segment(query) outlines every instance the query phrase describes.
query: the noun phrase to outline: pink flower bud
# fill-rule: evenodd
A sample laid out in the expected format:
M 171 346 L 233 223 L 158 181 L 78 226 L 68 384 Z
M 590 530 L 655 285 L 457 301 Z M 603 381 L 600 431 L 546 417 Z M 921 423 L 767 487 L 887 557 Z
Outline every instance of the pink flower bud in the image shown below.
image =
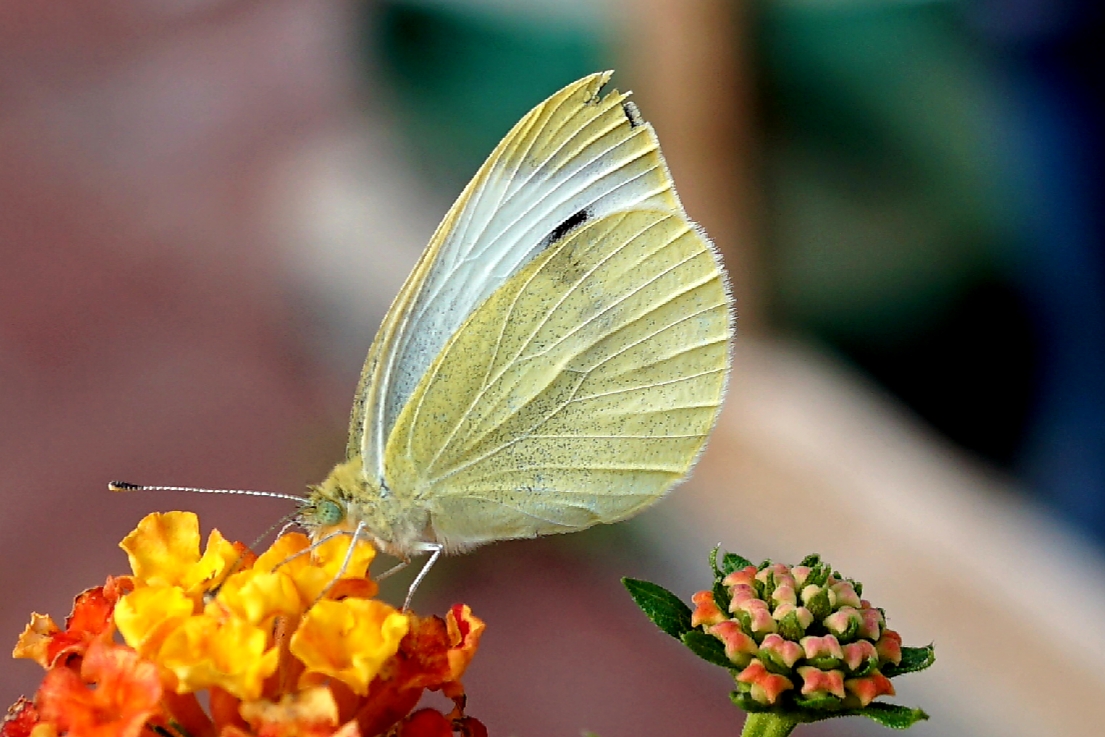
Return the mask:
M 806 658 L 811 659 L 827 657 L 839 659 L 843 659 L 844 657 L 841 647 L 836 637 L 832 635 L 827 635 L 823 636 L 808 636 L 801 639 L 800 644 L 803 648 Z
M 859 669 L 870 659 L 877 657 L 877 653 L 875 647 L 871 642 L 864 640 L 860 640 L 843 646 L 843 658 L 849 670 L 854 671 Z
M 861 619 L 861 623 L 859 629 L 860 636 L 875 641 L 879 640 L 881 627 L 884 623 L 884 618 L 882 614 L 878 609 L 872 608 L 867 608 L 860 611 Z
M 727 575 L 722 581 L 723 585 L 727 587 L 731 587 L 743 584 L 746 585 L 751 585 L 755 579 L 757 571 L 754 566 L 749 566 L 735 571 Z
M 838 670 L 823 671 L 813 666 L 803 666 L 796 669 L 803 681 L 801 692 L 803 696 L 817 696 L 831 694 L 840 698 L 845 699 L 844 679 L 842 672 Z
M 773 618 L 777 621 L 781 621 L 789 614 L 794 613 L 803 631 L 810 626 L 814 618 L 812 614 L 804 607 L 798 607 L 790 603 L 786 603 L 777 607 L 773 613 Z
M 746 584 L 737 584 L 730 589 L 731 597 L 729 612 L 735 612 L 739 608 L 741 603 L 748 600 L 760 598 L 752 585 Z
M 750 619 L 750 629 L 754 635 L 759 635 L 771 633 L 776 631 L 777 626 L 766 603 L 758 599 L 751 599 L 745 601 L 740 604 L 739 609 L 747 613 Z
M 692 601 L 696 606 L 691 617 L 691 627 L 697 627 L 704 624 L 709 625 L 716 624 L 726 620 L 727 618 L 714 601 L 713 593 L 709 591 L 699 591 L 692 596 Z
M 724 645 L 727 658 L 739 667 L 745 667 L 758 652 L 758 648 L 755 640 L 743 632 L 739 624 L 731 619 L 709 627 L 708 632 L 718 638 Z
M 803 656 L 803 649 L 795 642 L 783 639 L 779 634 L 772 633 L 766 636 L 760 645 L 759 654 L 761 659 L 768 659 L 781 666 L 791 668 Z
M 867 676 L 861 678 L 846 680 L 844 685 L 847 691 L 856 697 L 861 707 L 865 707 L 880 695 L 895 695 L 895 690 L 889 679 L 884 676 L 876 670 Z
M 901 636 L 896 632 L 889 629 L 885 629 L 875 646 L 879 656 L 880 663 L 891 663 L 895 665 L 899 665 L 902 657 L 901 644 Z
M 798 599 L 797 594 L 793 586 L 788 583 L 784 583 L 776 588 L 771 597 L 776 604 L 786 604 L 795 605 Z
M 810 600 L 822 590 L 822 587 L 811 583 L 810 585 L 806 586 L 801 589 L 800 598 L 802 602 L 808 604 Z
M 844 606 L 823 620 L 825 627 L 838 637 L 850 638 L 858 629 L 862 622 L 860 614 L 857 610 L 849 606 Z
M 859 609 L 861 606 L 861 601 L 851 582 L 845 581 L 831 585 L 830 589 L 835 594 L 837 606 L 850 606 Z
M 786 677 L 769 672 L 759 660 L 753 659 L 749 665 L 736 677 L 738 683 L 751 684 L 750 695 L 752 699 L 760 703 L 770 705 L 775 703 L 783 692 L 794 688 L 794 684 Z

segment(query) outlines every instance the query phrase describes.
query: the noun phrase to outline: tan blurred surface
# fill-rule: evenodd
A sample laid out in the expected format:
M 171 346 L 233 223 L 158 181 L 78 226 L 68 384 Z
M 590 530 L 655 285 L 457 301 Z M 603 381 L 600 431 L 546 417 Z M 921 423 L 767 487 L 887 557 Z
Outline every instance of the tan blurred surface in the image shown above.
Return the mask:
M 760 226 L 757 219 L 763 203 L 758 183 L 756 127 L 750 41 L 747 25 L 748 3 L 719 0 L 635 0 L 627 4 L 621 50 L 638 105 L 656 129 L 684 205 L 691 218 L 703 226 L 725 257 L 737 309 L 739 333 L 760 335 L 767 327 L 765 279 Z
M 910 731 L 917 734 L 1026 735 L 1098 735 L 1105 720 L 1105 682 L 1098 663 L 1105 650 L 1105 632 L 1087 623 L 1105 620 L 1105 563 L 1097 551 L 1023 501 L 1012 486 L 923 428 L 897 404 L 845 368 L 816 353 L 794 345 L 743 340 L 737 346 L 733 382 L 722 419 L 691 483 L 646 520 L 658 539 L 669 540 L 676 529 L 689 576 L 702 567 L 694 558 L 717 542 L 748 557 L 793 561 L 817 551 L 838 569 L 864 583 L 864 597 L 887 610 L 889 625 L 901 633 L 907 645 L 936 644 L 937 662 L 931 670 L 897 679 L 898 702 L 924 705 L 934 719 Z

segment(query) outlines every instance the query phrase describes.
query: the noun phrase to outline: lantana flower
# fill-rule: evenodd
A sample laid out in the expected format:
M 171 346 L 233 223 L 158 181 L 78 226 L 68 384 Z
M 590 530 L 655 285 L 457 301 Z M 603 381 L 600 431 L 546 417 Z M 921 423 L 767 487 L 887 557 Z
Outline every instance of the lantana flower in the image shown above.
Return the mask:
M 814 554 L 793 567 L 765 560 L 758 566 L 731 552 L 719 558 L 717 549 L 709 556 L 714 578 L 713 588 L 692 595 L 693 610 L 672 593 L 653 583 L 631 579 L 623 580 L 636 602 L 661 629 L 682 641 L 702 659 L 730 670 L 736 685 L 731 701 L 749 713 L 743 733 L 779 737 L 789 734 L 797 724 L 850 715 L 862 715 L 892 728 L 904 728 L 928 717 L 923 711 L 876 700 L 895 693 L 890 678 L 928 668 L 935 659 L 932 647 L 906 648 L 897 632 L 887 628 L 884 611 L 862 598 L 863 585 L 838 573 Z
M 66 734 L 101 737 L 137 737 L 154 733 L 166 737 L 291 737 L 295 735 L 357 737 L 445 737 L 459 733 L 471 737 L 487 735 L 483 725 L 463 712 L 465 697 L 461 679 L 477 648 L 484 625 L 464 604 L 452 607 L 444 619 L 399 611 L 374 597 L 378 588 L 367 572 L 376 552 L 368 542 L 339 536 L 315 546 L 301 533 L 285 534 L 260 556 L 212 531 L 201 554 L 198 518 L 188 512 L 148 515 L 122 542 L 133 571 L 80 594 L 63 629 L 48 616 L 33 614 L 12 655 L 37 662 L 48 672 L 33 700 L 22 699 L 12 706 L 0 730 L 0 737 L 57 737 Z M 425 690 L 440 691 L 455 702 L 452 711 L 414 710 Z

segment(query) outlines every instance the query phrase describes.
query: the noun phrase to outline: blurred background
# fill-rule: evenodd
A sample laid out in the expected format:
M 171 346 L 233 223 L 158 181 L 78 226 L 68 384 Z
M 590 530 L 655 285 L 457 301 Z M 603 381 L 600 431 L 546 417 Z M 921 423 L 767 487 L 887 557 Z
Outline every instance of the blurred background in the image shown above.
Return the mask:
M 814 550 L 862 582 L 909 644 L 937 643 L 937 666 L 899 681 L 899 703 L 922 704 L 933 717 L 915 735 L 1098 735 L 1105 720 L 1105 388 L 1105 258 L 1102 211 L 1102 7 L 1072 0 L 377 0 L 371 3 L 221 0 L 35 3 L 0 3 L 0 630 L 12 645 L 33 610 L 64 617 L 75 593 L 127 568 L 116 543 L 146 511 L 189 508 L 230 537 L 250 541 L 289 510 L 277 500 L 108 494 L 107 480 L 299 492 L 341 458 L 352 389 L 377 324 L 443 212 L 500 137 L 524 112 L 570 80 L 609 67 L 657 129 L 687 210 L 718 242 L 730 269 L 740 317 L 729 403 L 694 479 L 635 522 L 557 539 L 504 543 L 440 564 L 418 595 L 425 613 L 463 599 L 490 625 L 468 678 L 470 711 L 500 735 L 737 734 L 741 716 L 725 697 L 732 684 L 650 627 L 621 590 L 620 575 L 649 577 L 686 596 L 706 583 L 705 553 L 718 542 L 749 557 L 795 561 Z M 32 692 L 41 673 L 33 663 L 13 660 L 0 667 L 0 703 Z M 875 727 L 855 718 L 807 728 L 809 735 L 874 735 Z

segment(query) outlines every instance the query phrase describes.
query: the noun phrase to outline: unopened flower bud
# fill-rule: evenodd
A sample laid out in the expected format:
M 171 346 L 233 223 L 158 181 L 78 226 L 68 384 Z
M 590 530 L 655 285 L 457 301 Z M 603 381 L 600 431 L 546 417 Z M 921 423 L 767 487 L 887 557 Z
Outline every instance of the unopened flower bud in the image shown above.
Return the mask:
M 895 690 L 890 680 L 877 671 L 857 679 L 849 679 L 845 681 L 845 687 L 848 693 L 854 696 L 858 700 L 860 707 L 865 707 L 880 695 L 895 695 Z
M 824 626 L 842 642 L 852 641 L 857 634 L 862 622 L 860 614 L 857 610 L 846 605 L 824 619 Z
M 804 653 L 799 643 L 784 639 L 780 634 L 770 634 L 764 638 L 759 647 L 759 656 L 761 660 L 774 665 L 783 672 L 789 671 Z
M 700 591 L 692 596 L 692 601 L 696 606 L 691 617 L 691 627 L 698 627 L 702 625 L 715 625 L 728 619 L 715 602 L 712 591 Z
M 864 640 L 860 640 L 843 646 L 843 658 L 850 672 L 860 671 L 871 662 L 877 664 L 878 656 L 875 647 L 871 642 Z
M 726 657 L 738 667 L 745 667 L 758 652 L 758 646 L 754 639 L 745 633 L 737 622 L 733 620 L 727 620 L 708 628 L 708 632 L 718 638 L 724 644 Z
M 838 670 L 824 671 L 812 666 L 801 666 L 797 671 L 803 682 L 801 692 L 803 696 L 814 697 L 826 695 L 832 695 L 841 699 L 845 699 L 845 691 L 843 673 Z
M 737 683 L 748 687 L 748 692 L 752 699 L 759 703 L 767 705 L 775 704 L 783 692 L 794 688 L 793 682 L 784 676 L 770 672 L 759 660 L 755 659 L 736 677 Z
M 902 655 L 902 649 L 901 638 L 899 634 L 893 630 L 885 629 L 882 633 L 881 637 L 876 644 L 876 649 L 879 656 L 880 664 L 885 663 L 890 663 L 896 666 L 901 663 Z

